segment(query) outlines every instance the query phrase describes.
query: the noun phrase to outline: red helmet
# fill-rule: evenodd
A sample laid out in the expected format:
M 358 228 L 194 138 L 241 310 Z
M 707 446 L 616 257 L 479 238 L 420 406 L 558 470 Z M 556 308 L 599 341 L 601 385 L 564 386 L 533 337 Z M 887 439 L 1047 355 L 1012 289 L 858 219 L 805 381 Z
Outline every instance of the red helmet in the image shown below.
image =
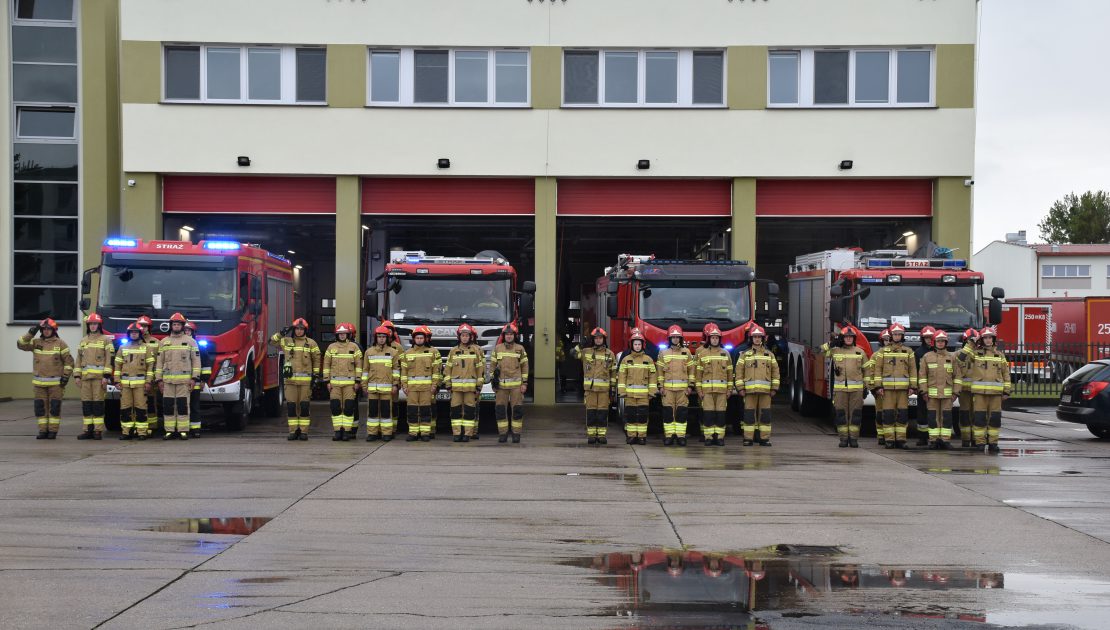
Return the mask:
M 979 331 L 979 338 L 981 339 L 984 337 L 989 336 L 995 338 L 997 341 L 997 331 L 995 327 L 991 326 L 987 326 Z
M 943 330 L 937 330 L 934 335 L 934 339 L 937 343 L 943 339 L 946 344 L 948 340 L 948 334 Z
M 667 334 L 668 339 L 671 337 L 677 336 L 682 337 L 684 333 L 680 325 L 674 324 L 669 327 Z
M 961 341 L 965 342 L 969 340 L 974 340 L 978 339 L 979 335 L 979 331 L 973 328 L 968 328 L 961 334 Z
M 893 323 L 889 328 L 891 335 L 898 333 L 904 335 L 905 329 L 903 325 L 898 323 Z
M 748 335 L 750 337 L 758 335 L 761 336 L 766 337 L 766 333 L 765 329 L 758 325 L 753 324 L 749 329 Z
M 920 333 L 922 338 L 935 336 L 937 330 L 932 326 L 927 325 L 922 328 Z
M 841 327 L 840 334 L 842 336 L 849 336 L 856 337 L 856 330 L 848 326 Z
M 632 328 L 630 332 L 629 342 L 637 340 L 647 342 L 642 332 L 639 328 Z
M 142 315 L 135 321 L 141 326 L 145 326 L 149 328 L 153 326 L 153 321 L 150 317 L 146 315 Z
M 475 329 L 468 323 L 462 323 L 457 327 L 456 332 L 456 338 L 461 338 L 461 333 L 466 332 L 471 335 L 471 342 L 475 341 L 477 337 L 477 333 Z
M 891 340 L 891 332 L 889 327 L 882 330 L 879 335 L 881 339 Z
M 395 326 L 390 320 L 386 319 L 381 321 L 381 325 L 389 329 L 389 333 L 394 341 L 399 341 L 399 337 L 396 331 Z
M 194 332 L 194 334 L 197 330 L 197 327 L 195 323 L 191 321 L 187 321 L 184 326 L 185 326 L 185 328 L 190 330 Z
M 305 319 L 301 318 L 296 318 L 292 323 L 293 328 L 299 327 L 307 329 L 309 327 L 308 323 Z
M 169 322 L 179 322 L 183 323 L 187 322 L 187 318 L 179 312 L 174 312 L 169 319 Z
M 374 334 L 376 335 L 380 334 L 385 335 L 389 338 L 392 337 L 393 333 L 391 329 L 383 324 L 374 329 Z
M 590 334 L 591 337 L 601 336 L 607 338 L 607 332 L 603 328 L 599 327 L 595 327 Z
M 703 338 L 707 340 L 711 335 L 723 336 L 718 326 L 714 323 L 707 323 L 703 328 Z
M 504 326 L 502 330 L 499 338 L 499 342 L 504 342 L 504 337 L 507 332 L 510 332 L 514 334 L 514 336 L 519 336 L 519 329 L 515 322 L 511 322 Z
M 56 321 L 51 318 L 45 318 L 39 322 L 38 326 L 40 329 L 45 328 L 50 328 L 56 330 L 58 329 L 58 325 Z
M 86 316 L 84 320 L 85 324 L 95 323 L 103 325 L 103 318 L 99 314 L 94 312 Z
M 432 331 L 427 325 L 421 325 L 416 327 L 412 330 L 411 337 L 413 340 L 418 335 L 424 335 L 426 344 L 430 343 L 432 336 Z
M 128 333 L 134 331 L 139 332 L 143 332 L 141 328 L 137 322 L 133 322 L 127 326 Z
M 341 333 L 345 333 L 349 335 L 353 334 L 355 328 L 350 324 L 345 322 L 341 322 L 336 325 L 334 331 L 337 334 Z

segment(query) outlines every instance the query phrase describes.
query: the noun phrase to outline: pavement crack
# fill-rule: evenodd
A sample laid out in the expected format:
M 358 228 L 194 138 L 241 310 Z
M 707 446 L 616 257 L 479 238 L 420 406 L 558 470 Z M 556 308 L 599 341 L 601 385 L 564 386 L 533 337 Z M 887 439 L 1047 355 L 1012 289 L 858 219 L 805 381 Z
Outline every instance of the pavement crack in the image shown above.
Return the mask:
M 655 499 L 671 527 L 671 528 L 679 543 L 680 547 L 685 548 L 685 543 L 676 526 L 673 520 L 652 482 L 636 448 L 634 446 L 631 450 L 636 458 L 637 463 L 648 487 Z

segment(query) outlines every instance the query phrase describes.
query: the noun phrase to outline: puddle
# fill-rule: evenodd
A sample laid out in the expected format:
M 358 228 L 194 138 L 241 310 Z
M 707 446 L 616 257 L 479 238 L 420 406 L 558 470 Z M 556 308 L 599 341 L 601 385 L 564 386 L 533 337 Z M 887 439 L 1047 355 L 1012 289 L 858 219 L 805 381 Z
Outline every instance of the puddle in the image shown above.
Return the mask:
M 552 475 L 569 477 L 592 478 L 599 479 L 634 482 L 638 483 L 642 480 L 638 473 L 581 473 L 573 472 L 571 473 L 551 473 Z
M 166 521 L 147 529 L 149 531 L 172 533 L 191 533 L 237 535 L 244 536 L 252 534 L 273 519 L 269 517 L 219 517 L 217 518 L 188 518 L 174 519 Z
M 240 578 L 235 580 L 236 583 L 245 584 L 265 584 L 285 582 L 290 580 L 290 577 L 278 576 L 270 576 L 266 577 Z

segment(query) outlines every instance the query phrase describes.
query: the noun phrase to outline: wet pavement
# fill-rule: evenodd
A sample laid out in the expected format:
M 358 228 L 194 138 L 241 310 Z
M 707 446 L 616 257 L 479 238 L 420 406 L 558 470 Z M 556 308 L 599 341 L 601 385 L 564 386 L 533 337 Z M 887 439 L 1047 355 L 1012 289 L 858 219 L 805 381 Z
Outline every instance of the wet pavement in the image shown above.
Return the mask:
M 468 628 L 860 628 L 1106 627 L 1110 602 L 1110 443 L 1092 439 L 1083 427 L 1056 422 L 1050 409 L 1006 412 L 1000 456 L 960 451 L 884 450 L 865 438 L 860 449 L 839 449 L 827 426 L 779 411 L 773 447 L 664 447 L 659 444 L 587 446 L 573 406 L 531 412 L 522 444 L 499 444 L 489 437 L 464 445 L 440 437 L 431 443 L 331 442 L 324 434 L 326 408 L 314 406 L 314 437 L 307 442 L 287 442 L 279 419 L 257 421 L 240 434 L 211 431 L 190 442 L 79 442 L 69 421 L 57 441 L 35 441 L 30 402 L 0 403 L 0 582 L 4 627 L 92 628 L 300 628 Z

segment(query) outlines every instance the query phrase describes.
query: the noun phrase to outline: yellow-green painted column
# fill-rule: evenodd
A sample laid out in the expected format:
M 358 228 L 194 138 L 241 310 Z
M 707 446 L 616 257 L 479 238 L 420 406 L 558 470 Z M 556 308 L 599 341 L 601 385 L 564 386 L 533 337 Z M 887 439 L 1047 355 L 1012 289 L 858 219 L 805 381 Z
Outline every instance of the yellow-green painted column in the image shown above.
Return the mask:
M 756 262 L 756 191 L 757 181 L 753 178 L 734 178 L 732 184 L 732 209 L 730 249 L 732 260 L 747 260 L 753 267 Z
M 124 173 L 123 177 L 124 181 L 121 207 L 119 235 L 152 240 L 163 238 L 162 195 L 162 177 L 156 173 Z
M 100 247 L 105 237 L 118 231 L 120 222 L 120 110 L 119 93 L 118 2 L 105 0 L 82 3 L 80 28 L 81 34 L 81 136 L 82 178 L 81 183 L 82 269 L 99 265 Z
M 949 44 L 936 46 L 936 103 L 938 108 L 974 108 L 975 72 L 975 47 L 971 44 Z
M 727 105 L 729 109 L 750 110 L 765 109 L 767 104 L 768 58 L 768 48 L 764 46 L 729 46 L 727 50 Z
M 933 199 L 932 240 L 939 245 L 955 249 L 955 257 L 970 259 L 973 254 L 971 250 L 972 202 L 972 188 L 963 184 L 968 177 L 941 177 L 935 181 Z
M 367 102 L 368 48 L 363 45 L 341 44 L 328 44 L 327 49 L 327 102 L 330 107 L 356 108 L 365 106 Z
M 358 329 L 361 309 L 362 294 L 360 266 L 362 238 L 360 192 L 360 178 L 356 176 L 338 176 L 336 180 L 336 231 L 335 254 L 336 271 L 335 278 L 336 322 L 352 322 Z
M 561 86 L 562 48 L 549 46 L 531 47 L 531 105 L 533 109 L 558 109 L 561 105 Z
M 557 266 L 556 214 L 557 208 L 557 179 L 550 177 L 540 177 L 535 179 L 535 281 L 537 285 L 535 300 L 535 325 L 531 367 L 534 377 L 534 404 L 548 406 L 555 404 L 555 347 L 557 332 L 556 324 Z
M 120 43 L 119 52 L 119 90 L 120 100 L 124 103 L 147 104 L 157 104 L 161 97 L 161 65 L 162 47 L 161 42 L 155 41 L 125 40 Z

